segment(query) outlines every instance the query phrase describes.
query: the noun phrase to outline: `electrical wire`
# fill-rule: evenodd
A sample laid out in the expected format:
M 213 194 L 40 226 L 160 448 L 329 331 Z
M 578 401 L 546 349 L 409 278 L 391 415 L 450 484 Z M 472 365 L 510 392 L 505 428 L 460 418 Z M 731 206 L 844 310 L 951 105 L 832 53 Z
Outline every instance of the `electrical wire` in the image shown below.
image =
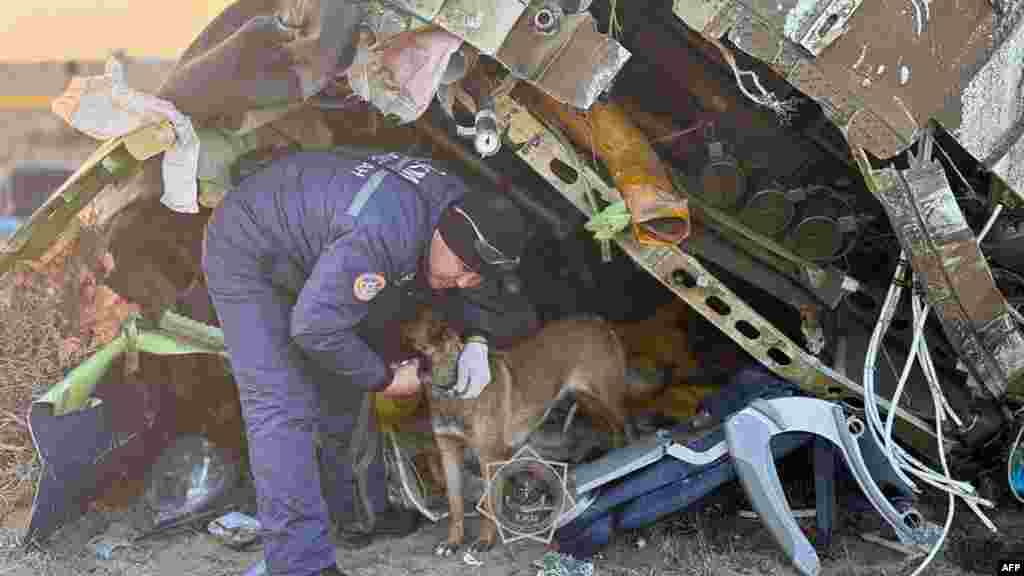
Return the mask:
M 897 276 L 883 307 L 881 320 L 868 345 L 868 353 L 865 360 L 864 382 L 865 412 L 872 438 L 884 453 L 887 445 L 883 435 L 885 425 L 880 417 L 877 403 L 878 397 L 874 396 L 874 365 L 878 361 L 879 346 L 886 329 L 891 321 L 901 289 L 898 280 L 901 276 Z M 903 470 L 908 470 L 914 476 L 928 484 L 943 491 L 953 490 L 959 496 L 972 503 L 983 503 L 991 508 L 991 503 L 975 495 L 975 489 L 968 483 L 951 480 L 948 476 L 941 475 L 907 453 L 897 444 L 893 444 L 893 451 L 898 464 L 895 468 L 898 476 L 917 493 L 922 490 L 906 476 Z M 897 270 L 901 274 L 906 265 L 905 259 L 901 258 L 901 263 Z M 994 526 L 983 517 L 983 522 L 994 531 Z M 896 409 L 895 403 L 892 409 Z
M 925 307 L 925 313 L 919 317 L 915 314 L 915 323 L 910 352 L 906 361 L 898 382 L 896 390 L 891 401 L 894 408 L 898 406 L 918 352 L 925 321 L 931 305 Z M 885 424 L 885 454 L 894 468 L 898 465 L 894 450 L 894 442 L 892 434 L 895 421 L 896 410 L 894 409 L 888 412 Z M 937 421 L 941 423 L 941 418 Z
M 881 449 L 888 455 L 890 447 L 900 468 L 905 467 L 908 471 L 928 484 L 945 491 L 953 490 L 956 494 L 965 500 L 991 530 L 996 531 L 996 527 L 983 514 L 976 505 L 983 504 L 989 507 L 994 507 L 992 503 L 977 496 L 976 491 L 970 483 L 954 480 L 947 475 L 936 472 L 906 453 L 899 445 L 891 441 L 891 429 L 889 432 L 890 436 L 879 438 L 883 426 L 878 417 L 877 406 L 871 405 L 869 409 L 873 416 L 868 419 L 875 433 L 873 436 Z M 898 302 L 898 289 L 892 301 L 887 300 L 887 307 L 883 311 L 891 320 L 893 302 Z M 866 364 L 873 367 L 877 359 L 877 349 L 870 349 Z M 930 384 L 932 389 L 938 396 L 943 397 L 936 377 Z M 866 389 L 869 385 L 873 394 L 874 383 L 873 374 L 866 374 Z M 878 398 L 871 396 L 864 399 L 869 403 Z M 887 323 L 879 323 L 883 330 L 875 332 L 883 333 Z M 914 321 L 921 323 L 922 319 L 918 316 Z M 892 402 L 894 411 L 898 402 Z M 935 375 L 930 369 L 926 374 Z M 941 427 L 941 418 L 936 424 Z M 913 355 L 907 361 L 912 362 Z M 908 482 L 918 491 L 913 483 Z M 900 288 L 896 283 L 895 288 Z
M 879 448 L 884 451 L 884 442 L 879 432 L 882 427 L 874 392 L 875 367 L 882 338 L 892 319 L 901 291 L 901 281 L 908 266 L 905 251 L 901 251 L 895 272 L 886 297 L 882 305 L 876 325 L 868 344 L 865 361 L 862 385 L 864 389 L 864 405 L 866 418 L 871 437 Z M 916 492 L 920 492 L 919 488 L 903 471 L 900 466 L 893 466 L 893 469 L 903 482 L 912 488 Z
M 997 203 L 991 215 L 979 235 L 976 242 L 980 245 L 992 228 L 1005 206 L 1003 203 Z
M 937 393 L 945 411 L 945 415 L 952 419 L 959 429 L 964 429 L 964 424 L 962 420 L 953 409 L 945 395 L 941 393 L 941 388 L 938 383 L 938 374 L 931 356 L 926 337 L 923 333 L 919 345 L 919 352 L 922 362 L 922 370 L 924 373 L 928 384 L 933 393 Z
M 1015 306 L 1011 305 L 1008 308 L 1010 313 L 1019 324 L 1024 324 L 1024 316 Z
M 878 399 L 874 392 L 876 365 L 882 341 L 898 305 L 903 286 L 902 278 L 909 269 L 905 251 L 901 251 L 898 265 L 869 344 L 865 361 L 863 385 L 866 420 L 872 438 L 884 453 L 898 475 L 916 492 L 920 492 L 918 486 L 908 478 L 907 472 L 927 484 L 946 492 L 950 499 L 949 511 L 942 532 L 923 563 L 912 575 L 917 576 L 932 561 L 948 535 L 955 512 L 956 497 L 960 497 L 991 531 L 998 532 L 997 528 L 980 509 L 980 505 L 992 508 L 995 504 L 980 497 L 970 483 L 955 480 L 951 477 L 944 449 L 943 425 L 944 413 L 959 423 L 960 419 L 950 407 L 942 392 L 923 333 L 930 305 L 922 303 L 920 294 L 912 294 L 911 302 L 914 320 L 914 335 L 910 352 L 895 393 L 884 425 L 881 420 L 877 403 Z M 931 392 L 936 416 L 936 430 L 942 473 L 934 471 L 905 452 L 892 438 L 895 413 L 911 367 L 918 355 Z
M 902 450 L 898 444 L 893 444 L 893 451 L 900 466 L 905 468 L 914 475 L 931 485 L 943 490 L 953 489 L 960 496 L 970 503 L 980 503 L 992 508 L 992 503 L 977 496 L 973 487 L 967 482 L 953 480 L 947 475 L 937 473 Z M 875 437 L 881 449 L 886 450 L 884 441 L 877 432 L 884 427 L 877 418 L 871 418 L 871 424 L 877 428 Z M 877 407 L 872 405 L 868 408 L 868 412 L 873 412 L 877 417 Z M 985 519 L 983 519 L 987 526 L 994 529 L 993 525 Z M 872 399 L 867 397 L 868 404 L 872 403 Z M 869 358 L 872 364 L 875 358 Z M 873 381 L 868 383 L 873 386 Z
M 915 303 L 915 327 L 910 353 L 892 402 L 893 410 L 888 415 L 883 434 L 878 433 L 882 427 L 875 400 L 874 391 L 875 366 L 879 348 L 897 307 L 902 289 L 900 280 L 907 268 L 905 251 L 901 251 L 899 263 L 870 343 L 866 360 L 864 378 L 866 409 L 869 425 L 873 432 L 872 436 L 903 479 L 917 491 L 916 485 L 901 471 L 901 466 L 909 465 L 909 471 L 932 485 L 944 490 L 950 488 L 955 490 L 971 504 L 983 502 L 990 506 L 988 502 L 975 496 L 975 490 L 969 483 L 955 481 L 946 474 L 939 474 L 905 453 L 892 439 L 895 411 L 914 360 L 920 353 L 922 360 L 922 368 L 933 392 L 939 400 L 947 414 L 962 428 L 962 422 L 952 409 L 941 390 L 923 332 L 930 305 L 918 310 L 919 295 L 912 296 Z M 986 234 L 1001 212 L 1000 204 L 990 218 L 982 234 Z M 996 528 L 986 519 L 982 519 L 992 530 Z M 942 425 L 941 414 L 936 423 L 938 427 Z
M 911 576 L 917 576 L 931 563 L 946 539 L 950 530 L 955 515 L 956 503 L 955 495 L 952 491 L 948 491 L 948 509 L 946 521 L 939 537 L 927 556 Z M 941 423 L 941 411 L 939 398 L 943 395 L 935 387 L 931 387 L 933 401 L 937 423 L 937 441 L 940 460 L 944 472 L 948 477 L 950 473 L 943 445 L 943 435 Z M 912 304 L 916 315 L 920 308 L 918 299 L 914 298 Z

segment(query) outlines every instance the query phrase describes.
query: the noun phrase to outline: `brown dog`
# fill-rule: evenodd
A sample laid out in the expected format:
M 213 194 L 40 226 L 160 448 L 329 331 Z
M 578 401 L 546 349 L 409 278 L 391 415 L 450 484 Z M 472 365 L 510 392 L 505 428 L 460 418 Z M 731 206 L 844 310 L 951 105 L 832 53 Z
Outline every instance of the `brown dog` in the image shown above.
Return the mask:
M 616 437 L 630 436 L 625 406 L 628 399 L 657 394 L 662 386 L 626 377 L 627 357 L 623 344 L 609 323 L 597 318 L 573 318 L 550 323 L 531 338 L 505 350 L 492 351 L 492 380 L 478 398 L 467 400 L 446 398 L 432 391 L 431 383 L 424 380 L 424 396 L 427 401 L 435 441 L 440 451 L 449 508 L 449 533 L 435 551 L 440 555 L 449 556 L 464 543 L 464 504 L 461 482 L 465 446 L 474 449 L 485 472 L 488 463 L 506 460 L 522 445 L 559 399 L 571 394 L 580 412 L 601 423 Z M 449 381 L 462 345 L 459 336 L 429 308 L 421 307 L 415 320 L 404 325 L 402 331 L 406 344 L 428 358 L 433 367 L 430 379 Z M 489 519 L 482 519 L 480 537 L 472 547 L 475 552 L 487 551 L 494 545 L 497 528 Z

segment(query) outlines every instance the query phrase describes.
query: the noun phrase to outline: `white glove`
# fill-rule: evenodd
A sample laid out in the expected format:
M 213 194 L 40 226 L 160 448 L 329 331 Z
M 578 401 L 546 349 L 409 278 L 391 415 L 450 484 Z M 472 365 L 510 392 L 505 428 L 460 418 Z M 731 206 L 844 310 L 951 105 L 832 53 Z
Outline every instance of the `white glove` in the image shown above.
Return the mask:
M 488 347 L 486 341 L 477 337 L 471 337 L 465 346 L 458 359 L 457 374 L 457 380 L 454 392 L 455 396 L 462 399 L 473 399 L 479 396 L 485 387 L 489 384 L 491 377 L 488 354 Z

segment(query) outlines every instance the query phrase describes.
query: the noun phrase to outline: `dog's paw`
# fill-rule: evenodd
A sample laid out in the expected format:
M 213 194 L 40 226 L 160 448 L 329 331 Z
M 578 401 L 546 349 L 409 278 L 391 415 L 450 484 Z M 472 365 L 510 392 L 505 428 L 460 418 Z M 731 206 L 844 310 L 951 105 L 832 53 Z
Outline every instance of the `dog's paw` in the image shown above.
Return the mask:
M 451 557 L 457 551 L 459 546 L 456 544 L 451 543 L 447 541 L 443 541 L 437 545 L 435 549 L 435 555 L 439 557 Z
M 478 540 L 470 546 L 470 551 L 474 554 L 481 554 L 485 553 L 489 551 L 493 548 L 494 544 L 493 540 Z

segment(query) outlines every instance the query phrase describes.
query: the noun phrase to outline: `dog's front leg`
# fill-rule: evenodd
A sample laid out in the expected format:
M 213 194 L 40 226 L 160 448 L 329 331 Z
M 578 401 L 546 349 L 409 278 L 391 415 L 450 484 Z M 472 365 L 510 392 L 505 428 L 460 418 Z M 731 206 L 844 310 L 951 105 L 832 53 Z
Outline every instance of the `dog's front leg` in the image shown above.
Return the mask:
M 464 446 L 462 442 L 454 438 L 443 436 L 437 436 L 436 442 L 440 450 L 449 507 L 449 524 L 448 537 L 437 546 L 435 553 L 439 556 L 450 556 L 464 543 L 465 527 L 465 513 L 463 491 Z
M 480 524 L 480 533 L 476 542 L 471 546 L 471 550 L 476 553 L 481 553 L 489 551 L 493 547 L 496 542 L 497 536 L 497 526 L 490 518 L 482 517 Z M 504 459 L 504 455 L 498 452 L 481 447 L 478 447 L 477 451 L 481 468 L 486 476 L 488 468 L 488 464 L 500 461 Z M 494 514 L 494 508 L 490 506 L 489 499 L 485 499 L 485 505 L 487 505 L 491 514 Z

